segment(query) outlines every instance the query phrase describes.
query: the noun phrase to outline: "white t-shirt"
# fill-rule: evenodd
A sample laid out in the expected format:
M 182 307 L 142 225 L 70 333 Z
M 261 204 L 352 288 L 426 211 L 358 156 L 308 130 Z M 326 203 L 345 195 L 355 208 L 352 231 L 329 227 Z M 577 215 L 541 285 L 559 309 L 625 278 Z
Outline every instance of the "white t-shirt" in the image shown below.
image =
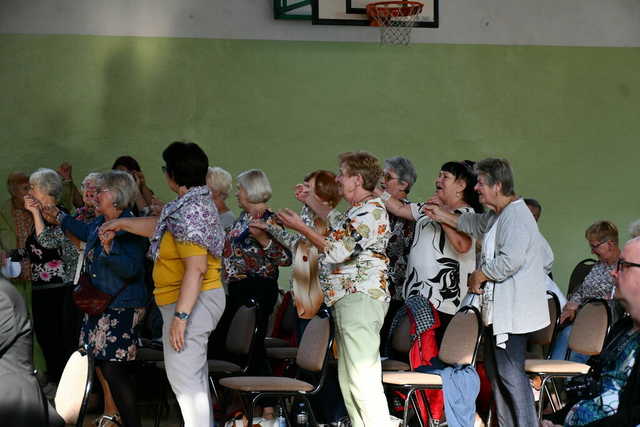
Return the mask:
M 468 275 L 474 271 L 476 264 L 475 241 L 472 241 L 471 247 L 467 253 L 460 254 L 451 246 L 440 224 L 432 220 L 420 211 L 422 204 L 411 203 L 410 206 L 416 222 L 413 241 L 407 261 L 406 279 L 402 290 L 402 294 L 404 299 L 419 293 L 429 300 L 438 311 L 451 315 L 455 314 L 462 300 L 467 292 L 467 283 Z M 454 211 L 460 214 L 474 211 L 469 206 Z

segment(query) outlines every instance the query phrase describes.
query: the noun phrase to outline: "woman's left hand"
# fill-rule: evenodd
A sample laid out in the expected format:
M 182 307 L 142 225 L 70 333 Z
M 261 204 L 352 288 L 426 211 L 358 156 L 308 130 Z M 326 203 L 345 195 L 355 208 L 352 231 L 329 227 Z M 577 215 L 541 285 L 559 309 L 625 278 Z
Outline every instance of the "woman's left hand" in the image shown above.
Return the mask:
M 100 241 L 104 251 L 108 256 L 110 252 L 112 247 L 113 240 L 115 237 L 115 232 L 111 231 L 106 231 L 100 230 L 98 234 Z
M 172 321 L 170 326 L 169 337 L 169 341 L 172 347 L 176 352 L 181 352 L 184 348 L 185 344 L 184 340 L 187 323 L 187 320 L 182 320 L 174 317 Z
M 298 231 L 306 226 L 303 221 L 299 215 L 290 209 L 283 209 L 277 213 L 277 217 L 282 223 L 286 227 Z
M 480 270 L 476 270 L 472 272 L 468 279 L 467 286 L 468 284 L 468 292 L 475 294 L 484 294 L 484 289 L 483 291 L 482 286 L 489 278 Z

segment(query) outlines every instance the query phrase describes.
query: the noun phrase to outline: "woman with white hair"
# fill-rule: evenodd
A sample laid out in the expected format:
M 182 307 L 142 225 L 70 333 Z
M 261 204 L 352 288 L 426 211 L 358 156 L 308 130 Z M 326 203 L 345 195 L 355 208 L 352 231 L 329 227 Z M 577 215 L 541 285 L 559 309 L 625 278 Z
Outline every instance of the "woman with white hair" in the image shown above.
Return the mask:
M 77 251 L 71 242 L 67 239 L 59 226 L 49 223 L 42 217 L 41 209 L 53 207 L 58 203 L 63 188 L 62 179 L 55 170 L 42 168 L 31 174 L 29 178 L 30 192 L 24 197 L 25 207 L 33 216 L 34 226 L 25 243 L 26 255 L 30 259 L 32 290 L 32 304 L 34 331 L 42 348 L 47 366 L 47 376 L 49 381 L 55 383 L 59 381 L 67 359 L 73 349 L 76 338 L 74 324 L 75 310 L 71 298 L 71 287 L 77 259 Z
M 119 218 L 132 218 L 131 209 L 139 192 L 133 177 L 123 171 L 110 171 L 100 175 L 97 181 L 96 219 L 88 224 L 60 211 L 56 216 L 64 231 L 68 231 L 86 244 L 83 269 L 91 278 L 92 286 L 112 296 L 109 306 L 103 313 L 92 315 L 84 313 L 79 342 L 94 358 L 108 384 L 119 411 L 118 419 L 125 426 L 141 426 L 135 403 L 135 395 L 129 372 L 129 362 L 135 361 L 137 350 L 137 335 L 134 329 L 143 317 L 148 296 L 144 281 L 144 261 L 148 244 L 145 238 L 126 232 L 118 232 L 113 239 L 106 240 L 98 231 L 104 222 Z
M 229 172 L 220 167 L 209 167 L 206 178 L 206 182 L 211 192 L 212 199 L 217 208 L 222 226 L 227 231 L 232 227 L 236 219 L 233 213 L 226 204 L 226 200 L 231 190 L 232 178 Z
M 249 227 L 252 220 L 261 219 L 271 225 L 282 228 L 267 203 L 271 197 L 272 189 L 266 174 L 257 168 L 240 173 L 237 177 L 238 186 L 236 196 L 242 212 L 227 234 L 223 251 L 225 280 L 228 284 L 229 296 L 219 331 L 220 336 L 226 336 L 231 319 L 239 307 L 252 297 L 260 306 L 260 315 L 258 319 L 258 326 L 262 336 L 257 337 L 256 342 L 263 343 L 268 320 L 276 302 L 278 294 L 278 286 L 279 266 L 291 266 L 292 258 L 290 251 L 264 231 L 256 227 Z M 264 346 L 259 344 L 254 360 L 264 363 Z

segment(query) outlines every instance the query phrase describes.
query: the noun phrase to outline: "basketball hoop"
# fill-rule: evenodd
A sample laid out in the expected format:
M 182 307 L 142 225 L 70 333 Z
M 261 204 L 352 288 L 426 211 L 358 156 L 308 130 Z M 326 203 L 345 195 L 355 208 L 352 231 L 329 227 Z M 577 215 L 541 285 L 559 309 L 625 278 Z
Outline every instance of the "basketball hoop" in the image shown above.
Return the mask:
M 423 3 L 415 1 L 382 1 L 367 4 L 367 14 L 370 20 L 370 26 L 380 27 L 381 31 L 380 36 L 380 41 L 382 44 L 403 45 L 409 44 L 411 31 L 415 23 L 423 8 Z

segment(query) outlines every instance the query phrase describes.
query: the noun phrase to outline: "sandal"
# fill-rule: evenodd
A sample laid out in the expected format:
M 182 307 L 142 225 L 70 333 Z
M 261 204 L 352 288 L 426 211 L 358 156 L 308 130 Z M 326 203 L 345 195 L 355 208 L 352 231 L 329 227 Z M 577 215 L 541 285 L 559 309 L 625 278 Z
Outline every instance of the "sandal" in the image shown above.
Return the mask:
M 118 413 L 110 415 L 106 414 L 102 415 L 95 420 L 96 427 L 122 427 L 122 420 Z

